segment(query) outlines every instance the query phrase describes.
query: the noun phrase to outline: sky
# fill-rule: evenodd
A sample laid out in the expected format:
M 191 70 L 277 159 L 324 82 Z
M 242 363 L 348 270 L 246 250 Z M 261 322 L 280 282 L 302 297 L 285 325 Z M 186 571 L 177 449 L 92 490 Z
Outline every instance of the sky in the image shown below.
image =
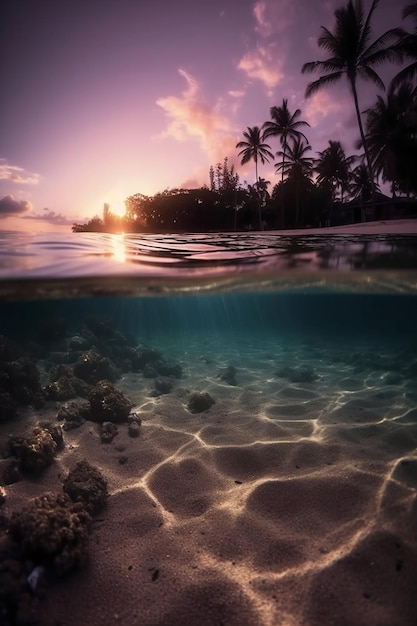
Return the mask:
M 319 76 L 301 74 L 303 63 L 327 57 L 316 45 L 321 25 L 333 29 L 334 11 L 346 0 L 129 0 L 2 0 L 0 4 L 0 229 L 19 229 L 33 231 L 69 231 L 72 224 L 101 214 L 105 201 L 116 214 L 124 214 L 124 199 L 135 193 L 151 195 L 168 188 L 209 185 L 209 168 L 227 157 L 243 181 L 253 184 L 255 176 L 253 162 L 242 167 L 235 147 L 245 129 L 268 121 L 271 106 L 280 106 L 286 97 L 291 111 L 301 108 L 303 118 L 312 126 L 304 131 L 312 147 L 311 157 L 326 148 L 329 139 L 341 141 L 348 155 L 356 152 L 354 146 L 359 136 L 352 98 L 344 81 L 304 100 L 306 85 Z M 373 40 L 393 26 L 411 26 L 401 18 L 404 2 L 381 0 L 373 20 Z M 359 83 L 360 109 L 373 105 L 377 92 L 373 84 Z M 260 175 L 275 184 L 280 180 L 272 163 L 260 167 Z M 379 71 L 386 84 L 399 69 L 388 65 Z M 280 148 L 278 137 L 267 140 L 274 155 Z M 372 0 L 363 0 L 367 11 Z

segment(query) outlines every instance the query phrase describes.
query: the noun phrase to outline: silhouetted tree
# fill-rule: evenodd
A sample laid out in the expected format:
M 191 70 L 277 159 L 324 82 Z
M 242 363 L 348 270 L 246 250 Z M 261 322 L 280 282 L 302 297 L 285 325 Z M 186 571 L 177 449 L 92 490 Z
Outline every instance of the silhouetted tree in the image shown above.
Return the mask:
M 265 138 L 272 137 L 279 137 L 282 149 L 279 154 L 282 155 L 281 182 L 283 182 L 285 169 L 284 164 L 286 154 L 288 147 L 288 142 L 289 138 L 293 139 L 302 138 L 308 143 L 307 139 L 300 129 L 301 127 L 310 125 L 305 121 L 299 119 L 302 110 L 296 109 L 293 114 L 289 111 L 287 99 L 283 99 L 282 106 L 279 107 L 275 106 L 271 107 L 270 112 L 271 121 L 266 121 L 263 126 Z
M 369 173 L 368 169 L 364 163 L 360 163 L 350 172 L 348 191 L 350 197 L 354 200 L 359 200 L 363 204 L 370 201 L 374 193 L 379 192 L 379 188 L 374 181 L 371 181 L 369 177 Z
M 294 138 L 291 143 L 287 144 L 287 151 L 280 151 L 276 154 L 283 157 L 282 162 L 275 164 L 277 171 L 281 170 L 281 172 L 291 179 L 295 186 L 296 192 L 296 224 L 298 227 L 300 220 L 300 189 L 307 184 L 305 178 L 311 182 L 311 176 L 313 169 L 313 158 L 305 156 L 311 149 L 310 144 L 305 140 L 303 136 L 299 135 Z
M 248 127 L 246 132 L 245 130 L 243 134 L 245 140 L 241 141 L 236 144 L 236 148 L 241 148 L 241 151 L 237 154 L 242 157 L 241 159 L 241 163 L 242 165 L 253 159 L 255 163 L 255 175 L 256 183 L 258 183 L 258 159 L 263 164 L 273 158 L 273 155 L 268 144 L 263 142 L 263 137 L 260 128 L 256 126 L 253 127 Z M 261 207 L 259 203 L 259 228 L 262 229 Z
M 74 223 L 72 227 L 72 232 L 105 232 L 105 228 L 103 220 L 98 216 L 94 216 L 94 217 L 87 222 L 88 223 L 82 224 Z
M 298 119 L 301 114 L 301 109 L 296 109 L 292 114 L 288 108 L 288 100 L 284 99 L 281 107 L 274 106 L 270 108 L 270 113 L 271 121 L 265 122 L 263 126 L 264 132 L 264 138 L 266 139 L 272 136 L 280 138 L 280 142 L 283 149 L 279 154 L 282 155 L 282 163 L 284 163 L 287 149 L 288 149 L 288 139 L 290 138 L 294 140 L 303 138 L 308 143 L 307 139 L 300 129 L 303 126 L 309 126 L 308 122 Z M 281 180 L 283 180 L 284 169 L 282 166 L 282 176 Z
M 378 97 L 374 106 L 367 110 L 366 127 L 366 137 L 376 173 L 381 176 L 382 180 L 391 182 L 393 192 L 399 191 L 408 195 L 413 191 L 417 190 L 416 174 L 417 170 L 417 88 L 408 83 L 397 82 L 390 85 L 386 98 Z
M 402 36 L 395 49 L 402 57 L 413 61 L 400 71 L 392 80 L 392 88 L 396 89 L 399 85 L 413 81 L 416 76 L 417 78 L 417 3 L 407 5 L 403 10 L 403 19 L 410 17 L 414 20 L 414 31 L 410 33 L 404 30 L 401 32 Z
M 318 175 L 317 180 L 317 184 L 329 183 L 332 190 L 333 201 L 336 201 L 337 191 L 340 191 L 340 199 L 343 203 L 343 194 L 347 189 L 349 181 L 349 176 L 350 168 L 356 157 L 352 156 L 347 157 L 341 143 L 338 141 L 329 140 L 329 146 L 323 151 L 318 153 L 319 157 L 316 159 L 314 168 Z
M 373 0 L 369 12 L 365 18 L 362 0 L 349 0 L 347 5 L 336 10 L 334 14 L 336 22 L 334 32 L 322 26 L 318 43 L 319 47 L 330 53 L 330 57 L 325 60 L 321 60 L 305 63 L 302 68 L 302 73 L 325 72 L 323 76 L 308 84 L 305 97 L 309 97 L 321 89 L 339 81 L 342 77 L 346 77 L 352 93 L 360 134 L 366 157 L 370 178 L 374 180 L 372 164 L 364 132 L 359 106 L 357 90 L 357 79 L 371 80 L 377 87 L 384 89 L 384 85 L 380 77 L 374 70 L 374 66 L 388 60 L 398 60 L 398 53 L 388 44 L 398 41 L 399 35 L 398 29 L 389 30 L 374 41 L 371 40 L 371 23 L 373 14 L 381 0 Z
M 209 171 L 209 175 L 210 189 L 211 191 L 215 191 L 215 176 L 214 167 L 215 166 L 211 165 Z

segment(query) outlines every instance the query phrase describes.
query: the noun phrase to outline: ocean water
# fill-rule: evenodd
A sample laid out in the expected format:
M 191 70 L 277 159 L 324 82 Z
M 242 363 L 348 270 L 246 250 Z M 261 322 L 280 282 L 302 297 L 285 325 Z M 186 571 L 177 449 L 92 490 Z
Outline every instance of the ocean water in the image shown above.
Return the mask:
M 0 448 L 1 520 L 6 533 L 10 518 L 46 491 L 58 492 L 75 463 L 87 459 L 107 479 L 109 496 L 91 531 L 88 564 L 63 577 L 40 548 L 26 554 L 22 535 L 0 553 L 19 562 L 21 582 L 39 565 L 45 579 L 42 594 L 24 584 L 17 601 L 0 600 L 4 624 L 25 623 L 18 610 L 24 600 L 40 623 L 171 625 L 197 624 L 310 626 L 321 625 L 414 626 L 417 622 L 417 270 L 417 236 L 280 236 L 274 233 L 178 236 L 113 236 L 109 235 L 35 236 L 8 233 L 0 237 Z M 90 402 L 94 388 L 104 377 L 131 402 L 130 416 L 104 419 L 87 414 L 75 427 L 68 427 L 60 411 L 72 402 Z M 63 426 L 63 446 L 39 472 L 22 467 L 19 446 L 10 448 L 10 437 L 28 438 L 37 427 Z M 116 423 L 117 434 L 109 441 L 103 441 L 103 421 Z M 82 379 L 83 384 L 68 385 L 61 377 Z M 16 481 L 10 481 L 10 466 L 16 466 Z

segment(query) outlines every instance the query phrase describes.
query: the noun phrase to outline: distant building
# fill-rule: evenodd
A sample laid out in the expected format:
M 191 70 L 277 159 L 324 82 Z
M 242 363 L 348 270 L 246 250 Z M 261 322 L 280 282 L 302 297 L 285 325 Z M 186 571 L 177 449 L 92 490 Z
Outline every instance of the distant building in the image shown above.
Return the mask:
M 394 197 L 389 197 L 381 193 L 376 193 L 374 207 L 370 201 L 363 202 L 359 199 L 352 200 L 344 206 L 343 223 L 353 223 L 404 218 L 410 218 L 417 217 L 417 198 Z

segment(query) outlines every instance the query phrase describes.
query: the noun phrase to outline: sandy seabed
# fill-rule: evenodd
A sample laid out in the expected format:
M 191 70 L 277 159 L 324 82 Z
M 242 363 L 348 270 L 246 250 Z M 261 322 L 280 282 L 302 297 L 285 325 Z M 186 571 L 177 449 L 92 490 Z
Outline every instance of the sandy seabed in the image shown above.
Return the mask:
M 116 385 L 133 400 L 142 421 L 140 437 L 130 438 L 126 424 L 119 425 L 119 433 L 110 444 L 101 444 L 98 425 L 87 421 L 80 428 L 65 432 L 65 448 L 39 479 L 6 486 L 8 509 L 24 507 L 28 498 L 61 488 L 63 477 L 85 457 L 106 476 L 110 494 L 105 510 L 94 520 L 88 565 L 82 570 L 49 586 L 42 607 L 43 626 L 92 626 L 116 624 L 139 626 L 413 626 L 417 625 L 417 382 L 400 376 L 395 385 L 390 371 L 374 371 L 354 364 L 347 351 L 312 343 L 284 344 L 278 340 L 262 344 L 240 339 L 228 342 L 224 337 L 189 337 L 180 346 L 167 336 L 154 346 L 181 361 L 185 373 L 169 394 L 151 398 L 152 381 L 139 374 L 127 373 Z M 51 403 L 35 414 L 29 410 L 13 425 L 14 434 L 29 432 L 38 420 L 56 420 L 57 407 Z M 216 401 L 208 411 L 192 415 L 186 405 L 192 391 L 207 391 Z M 318 378 L 310 382 L 293 382 L 275 373 L 287 366 L 313 369 Z M 217 376 L 230 363 L 236 367 L 237 386 L 231 386 Z M 10 432 L 11 424 L 2 424 L 0 439 Z

